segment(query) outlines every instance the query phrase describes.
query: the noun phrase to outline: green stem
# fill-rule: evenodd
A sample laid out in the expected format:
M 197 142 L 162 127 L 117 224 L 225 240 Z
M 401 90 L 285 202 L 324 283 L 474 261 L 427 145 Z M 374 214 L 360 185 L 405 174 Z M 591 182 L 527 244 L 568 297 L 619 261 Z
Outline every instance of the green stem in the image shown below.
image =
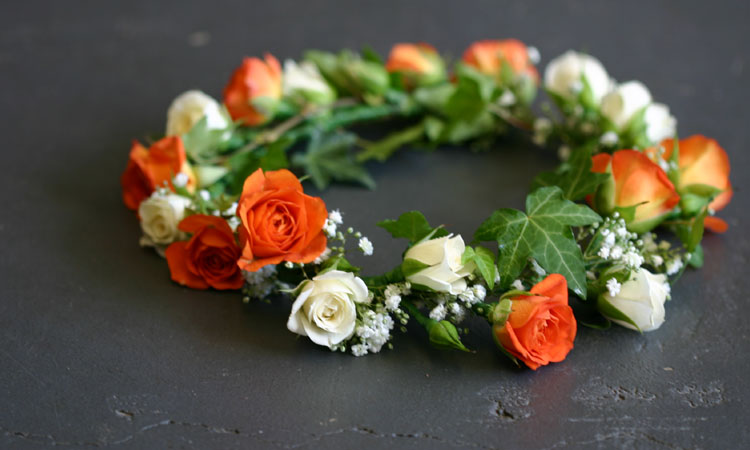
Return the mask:
M 403 306 L 407 309 L 409 313 L 413 318 L 417 320 L 418 323 L 427 329 L 431 319 L 428 318 L 421 313 L 416 306 L 411 303 L 410 301 L 402 299 L 401 304 Z

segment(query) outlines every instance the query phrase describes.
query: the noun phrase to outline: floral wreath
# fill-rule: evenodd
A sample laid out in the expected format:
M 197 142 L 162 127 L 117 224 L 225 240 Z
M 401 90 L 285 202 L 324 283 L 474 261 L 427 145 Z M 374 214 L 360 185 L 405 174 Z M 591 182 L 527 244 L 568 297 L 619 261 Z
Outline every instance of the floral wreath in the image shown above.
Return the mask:
M 308 51 L 300 62 L 286 60 L 283 69 L 275 57 L 245 58 L 223 90 L 223 105 L 198 90 L 178 95 L 167 111 L 166 136 L 145 147 L 134 141 L 122 180 L 124 205 L 136 211 L 143 233 L 140 245 L 153 247 L 166 258 L 173 281 L 194 289 L 242 290 L 244 302 L 287 295 L 293 299 L 287 329 L 329 349 L 359 356 L 389 348 L 393 330 L 413 319 L 425 328 L 430 342 L 440 348 L 467 350 L 461 341 L 463 320 L 472 313 L 487 320 L 500 351 L 533 369 L 564 359 L 573 347 L 578 323 L 603 329 L 613 323 L 642 332 L 661 327 L 671 286 L 688 266 L 700 267 L 704 258 L 700 243 L 705 229 L 723 233 L 728 224 L 714 215 L 731 200 L 728 155 L 716 141 L 698 134 L 678 141 L 675 121 L 666 105 L 654 102 L 648 89 L 638 81 L 616 83 L 594 57 L 571 50 L 549 62 L 540 81 L 537 50 L 513 39 L 472 43 L 449 75 L 446 61 L 428 44 L 396 44 L 385 63 L 373 50 L 332 52 Z M 556 170 L 535 176 L 524 210 L 500 208 L 479 226 L 468 246 L 463 237 L 431 224 L 416 210 L 378 224 L 394 237 L 408 240 L 401 264 L 381 276 L 364 276 L 345 257 L 354 245 L 367 256 L 373 254 L 373 242 L 343 223 L 343 213 L 328 208 L 321 198 L 307 195 L 291 168 L 322 190 L 331 182 L 355 182 L 373 188 L 375 184 L 363 164 L 369 160 L 384 161 L 402 146 L 470 145 L 482 149 L 509 132 L 527 135 L 539 146 L 556 147 L 562 163 Z M 346 127 L 386 119 L 398 129 L 376 141 L 363 140 Z M 551 101 L 541 105 L 541 116 L 531 109 L 540 83 Z M 652 230 L 658 226 L 674 233 L 675 239 L 659 240 Z M 580 298 L 575 317 L 568 296 Z

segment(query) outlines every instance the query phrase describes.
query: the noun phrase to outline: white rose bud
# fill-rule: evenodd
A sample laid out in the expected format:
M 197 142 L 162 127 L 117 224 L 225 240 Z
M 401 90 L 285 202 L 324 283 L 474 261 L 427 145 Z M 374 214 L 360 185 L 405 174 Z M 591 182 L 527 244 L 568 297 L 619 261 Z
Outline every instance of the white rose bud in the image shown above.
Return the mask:
M 582 78 L 585 77 L 591 89 L 593 100 L 598 104 L 604 96 L 611 88 L 612 82 L 607 72 L 599 60 L 591 56 L 571 50 L 555 58 L 547 65 L 544 75 L 544 84 L 547 89 L 567 99 L 572 100 L 576 98 L 582 87 Z
M 299 293 L 293 305 L 287 324 L 289 330 L 297 334 L 309 337 L 314 343 L 331 348 L 352 336 L 354 332 L 356 319 L 356 303 L 368 303 L 368 290 L 364 282 L 359 278 L 348 272 L 334 270 L 315 277 L 311 280 L 302 282 L 297 289 Z
M 676 129 L 676 119 L 670 113 L 669 109 L 666 105 L 659 103 L 652 103 L 646 108 L 644 118 L 647 126 L 646 131 L 647 137 L 649 141 L 655 144 L 660 142 L 664 139 L 674 137 Z
M 658 329 L 665 320 L 665 310 L 664 305 L 669 291 L 666 276 L 662 274 L 653 274 L 642 268 L 632 274 L 630 279 L 622 284 L 616 295 L 606 292 L 601 295 L 599 301 L 604 301 L 618 310 L 635 324 L 637 328 L 630 323 L 610 317 L 612 321 L 626 328 L 643 331 L 650 331 Z
M 167 136 L 179 136 L 189 132 L 196 123 L 198 123 L 205 115 L 207 128 L 212 129 L 222 129 L 227 128 L 229 124 L 227 119 L 223 113 L 220 106 L 216 100 L 202 92 L 197 90 L 190 90 L 180 95 L 173 101 L 168 110 L 166 132 Z
M 645 85 L 638 81 L 630 81 L 618 85 L 617 88 L 608 94 L 602 99 L 601 106 L 601 112 L 607 118 L 620 130 L 624 128 L 637 112 L 646 107 L 652 102 L 651 94 Z
M 444 237 L 430 240 L 419 243 L 407 250 L 404 259 L 411 259 L 430 266 L 406 277 L 409 282 L 427 287 L 435 291 L 448 293 L 456 295 L 466 290 L 467 284 L 465 279 L 474 269 L 474 263 L 462 264 L 462 258 L 465 248 L 464 241 L 460 235 L 456 236 L 449 235 Z
M 283 83 L 283 95 L 289 97 L 300 97 L 313 103 L 322 104 L 326 104 L 330 103 L 335 99 L 336 95 L 332 88 L 324 79 L 315 65 L 308 61 L 303 61 L 298 64 L 292 60 L 286 60 L 284 64 Z
M 139 205 L 138 213 L 140 217 L 140 223 L 147 243 L 152 245 L 157 244 L 170 244 L 176 240 L 180 233 L 177 227 L 180 222 L 184 217 L 186 207 L 190 205 L 190 200 L 184 197 L 174 194 L 161 194 L 157 191 Z

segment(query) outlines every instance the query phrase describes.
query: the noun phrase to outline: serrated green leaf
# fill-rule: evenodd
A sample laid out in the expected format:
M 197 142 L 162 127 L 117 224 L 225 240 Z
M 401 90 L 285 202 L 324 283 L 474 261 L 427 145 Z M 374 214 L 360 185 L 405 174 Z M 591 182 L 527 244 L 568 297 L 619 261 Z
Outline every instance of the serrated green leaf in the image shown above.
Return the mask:
M 296 154 L 293 159 L 293 164 L 304 169 L 318 189 L 323 189 L 329 185 L 332 180 L 350 182 L 357 182 L 374 190 L 375 182 L 363 166 L 354 160 L 350 151 L 357 138 L 353 133 L 333 133 L 324 135 L 320 133 L 314 133 L 311 139 L 306 152 L 301 154 Z
M 395 238 L 405 238 L 414 243 L 418 242 L 433 231 L 423 214 L 418 211 L 411 211 L 402 214 L 396 221 L 390 219 L 379 222 L 377 225 L 389 232 Z
M 586 295 L 585 268 L 581 251 L 571 231 L 570 226 L 583 226 L 598 222 L 602 219 L 587 206 L 576 204 L 563 198 L 562 191 L 557 187 L 544 187 L 532 192 L 527 198 L 526 205 L 527 213 L 512 209 L 503 209 L 496 211 L 479 228 L 475 234 L 475 239 L 482 241 L 497 240 L 499 249 L 497 265 L 501 275 L 501 286 L 508 286 L 521 272 L 525 266 L 529 257 L 533 257 L 548 273 L 560 273 L 567 279 L 569 288 L 584 299 Z

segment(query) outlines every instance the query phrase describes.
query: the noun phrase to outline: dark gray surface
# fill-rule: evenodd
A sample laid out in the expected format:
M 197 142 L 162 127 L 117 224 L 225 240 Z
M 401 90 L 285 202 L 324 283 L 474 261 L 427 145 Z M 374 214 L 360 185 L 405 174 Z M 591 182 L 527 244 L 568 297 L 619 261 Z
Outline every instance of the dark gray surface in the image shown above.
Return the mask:
M 501 448 L 738 448 L 750 446 L 747 415 L 748 323 L 748 184 L 748 4 L 737 2 L 522 2 L 511 4 L 491 2 L 229 2 L 210 3 L 134 1 L 111 3 L 65 1 L 0 5 L 0 130 L 3 173 L 0 180 L 0 442 L 1 448 L 86 447 L 143 448 L 445 448 L 458 447 Z M 494 349 L 488 327 L 476 324 L 467 343 L 477 354 L 441 353 L 428 347 L 418 329 L 395 338 L 396 350 L 363 358 L 331 353 L 285 331 L 288 303 L 243 307 L 237 294 L 191 291 L 170 283 L 166 262 L 137 245 L 139 234 L 136 218 L 121 204 L 119 182 L 132 138 L 163 129 L 167 105 L 178 92 L 197 87 L 217 96 L 241 57 L 269 50 L 280 58 L 297 57 L 308 47 L 335 49 L 370 44 L 383 53 L 394 42 L 424 40 L 457 57 L 473 39 L 515 36 L 539 47 L 545 62 L 568 48 L 586 49 L 601 59 L 617 79 L 641 78 L 678 117 L 680 134 L 703 133 L 718 139 L 730 154 L 737 195 L 723 214 L 732 226 L 726 235 L 706 238 L 706 268 L 684 275 L 667 307 L 667 322 L 660 330 L 642 336 L 620 328 L 602 332 L 582 328 L 567 361 L 535 371 L 515 369 Z M 518 143 L 506 143 L 490 154 L 477 155 L 461 149 L 445 149 L 430 156 L 410 151 L 373 170 L 379 190 L 337 187 L 322 194 L 330 207 L 344 210 L 348 221 L 374 240 L 373 272 L 396 264 L 402 243 L 390 241 L 373 223 L 412 208 L 421 208 L 430 220 L 467 234 L 495 207 L 521 206 L 532 174 L 555 163 L 551 155 Z

